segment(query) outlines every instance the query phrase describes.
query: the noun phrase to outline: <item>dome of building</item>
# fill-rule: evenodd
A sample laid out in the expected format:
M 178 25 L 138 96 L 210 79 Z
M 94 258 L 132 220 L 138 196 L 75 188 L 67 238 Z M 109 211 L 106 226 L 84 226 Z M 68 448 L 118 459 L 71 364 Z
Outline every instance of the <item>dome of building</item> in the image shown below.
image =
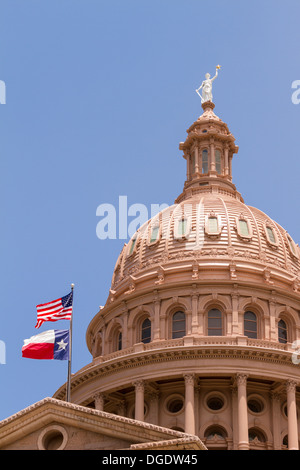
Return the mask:
M 228 127 L 214 112 L 214 103 L 207 101 L 202 104 L 203 114 L 188 128 L 186 140 L 178 145 L 187 163 L 186 179 L 182 192 L 171 207 L 166 208 L 142 226 L 122 249 L 115 266 L 110 290 L 105 304 L 90 322 L 86 335 L 87 345 L 93 357 L 92 362 L 72 376 L 72 401 L 78 404 L 122 415 L 198 436 L 209 449 L 298 449 L 297 387 L 300 377 L 298 362 L 295 358 L 295 342 L 300 339 L 300 276 L 299 247 L 282 227 L 259 209 L 246 205 L 232 181 L 232 160 L 238 149 Z M 61 387 L 54 396 L 63 399 L 66 387 Z
M 148 286 L 175 281 L 180 268 L 180 280 L 188 282 L 199 277 L 204 268 L 212 267 L 211 278 L 221 277 L 225 280 L 236 279 L 248 281 L 251 274 L 253 281 L 275 284 L 284 289 L 291 288 L 297 290 L 300 265 L 299 260 L 299 248 L 288 233 L 278 224 L 258 209 L 247 206 L 231 182 L 231 156 L 238 149 L 234 145 L 234 139 L 227 127 L 213 112 L 213 103 L 207 102 L 203 104 L 205 111 L 188 130 L 188 137 L 185 143 L 180 144 L 180 148 L 186 151 L 185 157 L 188 162 L 187 180 L 183 192 L 172 205 L 144 224 L 124 247 L 117 261 L 113 275 L 109 301 L 123 295 Z M 215 138 L 215 156 L 220 159 L 212 170 L 208 168 L 209 151 L 212 138 Z M 226 167 L 225 159 L 226 147 L 231 147 L 232 152 Z M 201 162 L 199 167 L 199 153 L 201 152 Z M 195 150 L 195 142 L 200 146 Z M 203 161 L 204 154 L 207 162 Z

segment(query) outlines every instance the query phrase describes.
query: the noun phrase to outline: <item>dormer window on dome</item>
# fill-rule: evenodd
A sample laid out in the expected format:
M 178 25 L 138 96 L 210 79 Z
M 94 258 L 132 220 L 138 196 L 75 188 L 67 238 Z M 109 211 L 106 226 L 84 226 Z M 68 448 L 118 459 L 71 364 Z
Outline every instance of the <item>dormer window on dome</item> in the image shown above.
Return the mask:
M 134 255 L 136 251 L 138 242 L 138 236 L 139 235 L 135 234 L 130 241 L 128 248 L 127 255 L 129 257 Z
M 286 236 L 288 243 L 289 250 L 291 254 L 293 257 L 298 258 L 297 248 L 295 243 L 291 237 L 287 232 L 286 235 Z
M 206 217 L 205 224 L 205 233 L 210 237 L 217 237 L 221 234 L 222 228 L 221 219 L 219 215 L 216 215 L 213 211 Z
M 252 228 L 251 224 L 247 217 L 243 215 L 240 215 L 240 216 L 236 218 L 236 227 L 237 233 L 240 238 L 245 241 L 249 241 L 251 240 L 253 235 Z
M 181 240 L 187 238 L 188 235 L 190 231 L 190 218 L 183 218 L 175 220 L 174 231 L 174 236 L 176 239 Z
M 264 225 L 265 235 L 268 245 L 276 249 L 278 248 L 279 244 L 276 233 L 274 229 L 267 220 Z

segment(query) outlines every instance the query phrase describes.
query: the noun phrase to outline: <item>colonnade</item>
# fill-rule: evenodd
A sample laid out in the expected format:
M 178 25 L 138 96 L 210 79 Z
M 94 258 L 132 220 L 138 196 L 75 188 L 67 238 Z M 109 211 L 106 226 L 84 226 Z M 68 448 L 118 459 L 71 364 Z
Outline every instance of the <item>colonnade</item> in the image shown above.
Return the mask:
M 248 423 L 247 386 L 247 375 L 243 373 L 239 373 L 235 375 L 234 387 L 235 385 L 237 409 L 236 407 L 238 428 L 237 432 L 238 438 L 238 450 L 249 450 Z M 285 386 L 287 402 L 288 438 L 289 450 L 298 450 L 298 430 L 296 400 L 296 382 L 292 380 L 287 380 Z M 191 373 L 184 373 L 185 393 L 185 404 L 184 411 L 185 433 L 196 435 L 195 416 L 195 374 Z M 135 419 L 139 421 L 144 421 L 145 397 L 145 392 L 146 382 L 143 380 L 136 380 L 133 384 L 135 388 Z M 99 393 L 94 396 L 96 409 L 103 411 L 104 407 L 104 393 Z M 274 434 L 274 446 L 280 447 L 281 444 Z M 276 394 L 274 396 L 276 400 Z

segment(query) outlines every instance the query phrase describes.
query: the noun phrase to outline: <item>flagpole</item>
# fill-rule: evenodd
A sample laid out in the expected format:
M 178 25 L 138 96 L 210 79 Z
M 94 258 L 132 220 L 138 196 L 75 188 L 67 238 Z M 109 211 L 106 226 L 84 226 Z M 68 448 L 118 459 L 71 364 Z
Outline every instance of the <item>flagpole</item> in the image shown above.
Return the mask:
M 71 369 L 72 349 L 72 321 L 73 317 L 74 297 L 74 285 L 72 282 L 71 286 L 72 292 L 72 313 L 70 321 L 69 336 L 69 350 L 68 369 L 67 389 L 67 402 L 71 402 Z

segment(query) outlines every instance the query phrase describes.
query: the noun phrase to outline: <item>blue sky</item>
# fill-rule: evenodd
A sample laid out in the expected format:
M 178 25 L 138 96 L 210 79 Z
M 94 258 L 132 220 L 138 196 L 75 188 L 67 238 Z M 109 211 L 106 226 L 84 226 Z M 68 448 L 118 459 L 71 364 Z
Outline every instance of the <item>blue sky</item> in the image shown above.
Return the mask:
M 300 79 L 299 42 L 299 0 L 204 1 L 198 0 L 0 0 L 0 79 L 6 84 L 6 105 L 0 105 L 1 308 L 0 321 L 0 339 L 6 345 L 6 364 L 0 364 L 0 420 L 54 393 L 67 379 L 67 364 L 63 361 L 39 361 L 21 358 L 22 340 L 35 334 L 36 305 L 67 294 L 74 282 L 73 373 L 91 361 L 85 342 L 85 331 L 90 321 L 106 300 L 114 265 L 125 240 L 99 240 L 96 235 L 97 218 L 96 209 L 100 204 L 109 203 L 118 207 L 119 195 L 127 195 L 128 205 L 139 203 L 148 206 L 155 203 L 172 204 L 182 190 L 185 178 L 185 162 L 178 148 L 179 142 L 185 140 L 186 130 L 202 112 L 200 99 L 195 92 L 207 72 L 213 73 L 217 64 L 223 65 L 213 90 L 216 114 L 225 121 L 236 138 L 239 152 L 233 164 L 233 179 L 247 204 L 261 209 L 283 226 L 298 244 L 300 240 L 299 203 L 299 136 L 300 106 L 292 103 L 292 82 Z M 67 327 L 67 322 L 43 324 L 40 330 Z

